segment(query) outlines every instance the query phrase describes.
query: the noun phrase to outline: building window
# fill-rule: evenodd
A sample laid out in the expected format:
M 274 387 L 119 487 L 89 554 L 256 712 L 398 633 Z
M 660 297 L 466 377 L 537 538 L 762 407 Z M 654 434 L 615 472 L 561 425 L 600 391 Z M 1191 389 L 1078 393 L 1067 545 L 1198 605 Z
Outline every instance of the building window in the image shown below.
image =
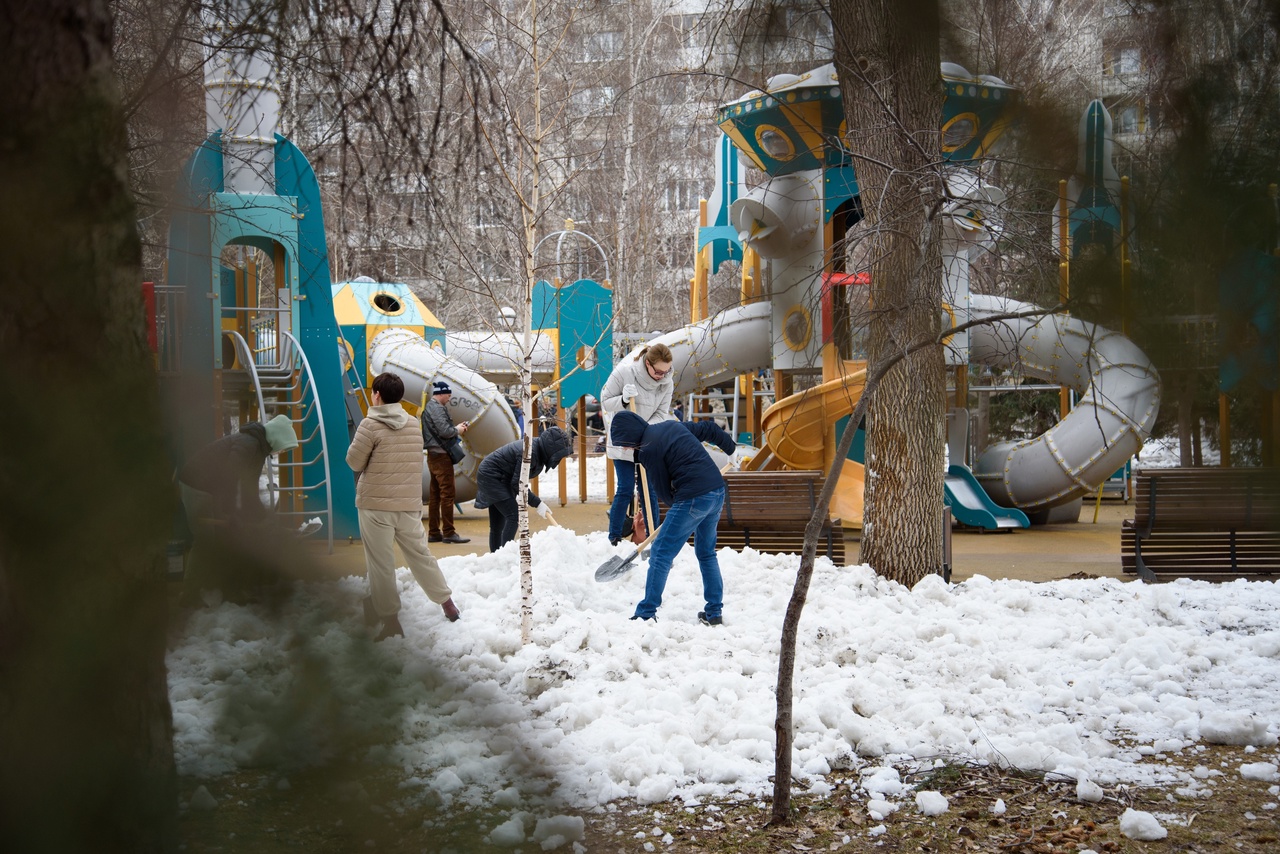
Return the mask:
M 700 198 L 698 192 L 699 182 L 693 179 L 674 179 L 665 187 L 663 195 L 663 209 L 669 211 L 689 211 L 698 209 Z
M 1132 104 L 1118 107 L 1114 116 L 1114 132 L 1118 134 L 1139 134 L 1145 132 L 1145 121 L 1141 105 Z
M 602 86 L 580 90 L 572 94 L 570 102 L 572 115 L 579 117 L 584 117 L 592 115 L 610 115 L 614 112 L 615 92 L 614 87 Z
M 1141 48 L 1132 46 L 1105 49 L 1103 60 L 1103 72 L 1105 76 L 1126 75 L 1141 73 L 1144 69 Z
M 700 21 L 700 15 L 689 15 L 678 15 L 668 16 L 667 20 L 675 31 L 681 48 L 687 48 L 698 47 L 698 37 L 697 32 Z
M 602 62 L 617 59 L 622 55 L 623 43 L 623 34 L 618 31 L 604 31 L 590 34 L 585 38 L 583 46 L 583 60 L 587 62 Z

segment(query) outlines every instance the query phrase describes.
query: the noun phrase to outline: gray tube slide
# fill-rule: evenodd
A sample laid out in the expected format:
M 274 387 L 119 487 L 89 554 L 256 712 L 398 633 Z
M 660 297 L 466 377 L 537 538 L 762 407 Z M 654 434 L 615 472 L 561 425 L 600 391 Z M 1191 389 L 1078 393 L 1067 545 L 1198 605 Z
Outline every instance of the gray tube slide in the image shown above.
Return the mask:
M 726 382 L 741 374 L 770 366 L 772 361 L 771 332 L 771 304 L 764 301 L 728 309 L 706 320 L 683 327 L 650 340 L 644 346 L 661 343 L 672 349 L 675 391 L 676 396 Z M 636 347 L 626 358 L 632 358 L 642 347 Z
M 1081 397 L 1065 418 L 1047 432 L 1029 441 L 993 444 L 979 455 L 973 470 L 980 483 L 998 504 L 1034 511 L 1051 508 L 1095 492 L 1100 484 L 1137 452 L 1148 437 L 1160 406 L 1160 378 L 1150 361 L 1128 337 L 1066 315 L 1052 314 L 1002 320 L 970 329 L 970 361 L 1019 372 L 1071 388 Z M 977 294 L 970 296 L 970 316 L 972 320 L 1037 311 L 1036 305 Z
M 467 331 L 446 333 L 446 349 L 450 358 L 487 377 L 507 382 L 517 381 L 523 350 L 522 334 L 505 331 Z M 556 350 L 551 338 L 545 334 L 533 335 L 532 348 L 532 368 L 535 379 L 541 380 L 554 375 L 556 368 Z
M 391 370 L 404 380 L 406 399 L 417 404 L 436 380 L 445 380 L 451 386 L 450 415 L 455 423 L 469 420 L 470 426 L 463 438 L 463 446 L 469 453 L 455 468 L 456 501 L 461 502 L 474 498 L 476 493 L 476 474 L 480 461 L 491 452 L 519 438 L 515 417 L 498 387 L 475 371 L 433 347 L 415 332 L 400 328 L 389 328 L 377 334 L 369 346 L 370 369 L 373 374 Z M 424 460 L 424 498 L 429 480 L 429 473 Z

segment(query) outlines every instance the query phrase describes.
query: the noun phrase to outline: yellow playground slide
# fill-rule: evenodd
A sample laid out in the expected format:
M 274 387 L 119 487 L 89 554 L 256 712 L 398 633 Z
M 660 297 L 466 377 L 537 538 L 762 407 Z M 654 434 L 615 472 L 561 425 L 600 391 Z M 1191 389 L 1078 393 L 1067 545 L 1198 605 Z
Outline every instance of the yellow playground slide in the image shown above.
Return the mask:
M 778 464 L 797 470 L 828 470 L 835 455 L 836 445 L 835 427 L 838 420 L 851 414 L 864 389 L 866 374 L 864 363 L 846 363 L 852 370 L 844 376 L 778 401 L 763 414 L 761 427 L 765 442 L 756 458 L 762 467 L 772 467 Z M 861 526 L 865 479 L 864 465 L 846 459 L 830 507 L 831 518 L 838 518 L 846 525 Z

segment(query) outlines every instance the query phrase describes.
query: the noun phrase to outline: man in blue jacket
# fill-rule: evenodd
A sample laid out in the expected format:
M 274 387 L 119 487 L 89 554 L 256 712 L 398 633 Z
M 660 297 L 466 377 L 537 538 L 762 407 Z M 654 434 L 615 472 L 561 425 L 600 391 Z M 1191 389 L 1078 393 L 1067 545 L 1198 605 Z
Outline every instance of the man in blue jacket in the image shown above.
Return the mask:
M 726 494 L 724 481 L 717 466 L 701 443 L 709 440 L 730 455 L 737 448 L 732 437 L 710 420 L 683 422 L 671 420 L 650 424 L 634 413 L 622 411 L 614 416 L 610 429 L 613 444 L 620 449 L 629 449 L 642 469 L 653 498 L 669 506 L 650 549 L 649 565 L 644 599 L 637 605 L 633 619 L 654 620 L 674 558 L 692 533 L 703 582 L 705 610 L 698 613 L 699 620 L 707 625 L 722 625 L 723 582 L 716 554 L 716 529 Z

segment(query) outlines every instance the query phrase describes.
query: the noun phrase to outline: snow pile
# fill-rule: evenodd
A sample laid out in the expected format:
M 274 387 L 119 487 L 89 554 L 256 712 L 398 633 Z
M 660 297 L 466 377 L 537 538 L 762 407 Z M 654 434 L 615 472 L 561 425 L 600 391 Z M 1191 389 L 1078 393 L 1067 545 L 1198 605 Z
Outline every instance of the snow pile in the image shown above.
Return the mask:
M 726 590 L 724 626 L 703 627 L 700 577 L 692 551 L 685 549 L 674 566 L 657 624 L 629 621 L 644 584 L 643 568 L 607 585 L 591 580 L 596 566 L 629 546 L 609 547 L 603 532 L 580 536 L 556 527 L 534 535 L 533 643 L 521 644 L 518 560 L 514 542 L 498 553 L 442 559 L 463 619 L 451 625 L 402 569 L 399 573 L 406 637 L 372 644 L 360 617 L 363 578 L 301 585 L 279 613 L 227 603 L 193 612 L 172 638 L 168 661 L 180 772 L 203 778 L 258 764 L 314 761 L 352 753 L 404 768 L 411 782 L 445 807 L 498 805 L 511 818 L 491 831 L 493 844 L 574 843 L 575 831 L 558 812 L 596 808 L 615 799 L 691 801 L 771 791 L 775 682 L 782 620 L 799 561 L 793 556 L 721 551 Z M 1200 740 L 1257 746 L 1259 760 L 1239 770 L 1252 779 L 1276 779 L 1276 721 L 1280 721 L 1280 586 L 1265 582 L 1143 584 L 1107 579 L 1034 583 L 977 576 L 952 587 L 931 576 L 909 590 L 862 567 L 841 568 L 820 557 L 800 630 L 795 687 L 795 769 L 797 785 L 819 791 L 832 768 L 856 769 L 878 821 L 915 794 L 889 764 L 904 759 L 952 756 L 1071 776 L 1083 801 L 1118 783 L 1204 785 L 1204 780 L 1143 757 L 1195 748 Z M 946 806 L 922 792 L 919 809 L 929 815 Z M 558 818 L 544 826 L 521 812 L 536 803 L 538 815 Z

